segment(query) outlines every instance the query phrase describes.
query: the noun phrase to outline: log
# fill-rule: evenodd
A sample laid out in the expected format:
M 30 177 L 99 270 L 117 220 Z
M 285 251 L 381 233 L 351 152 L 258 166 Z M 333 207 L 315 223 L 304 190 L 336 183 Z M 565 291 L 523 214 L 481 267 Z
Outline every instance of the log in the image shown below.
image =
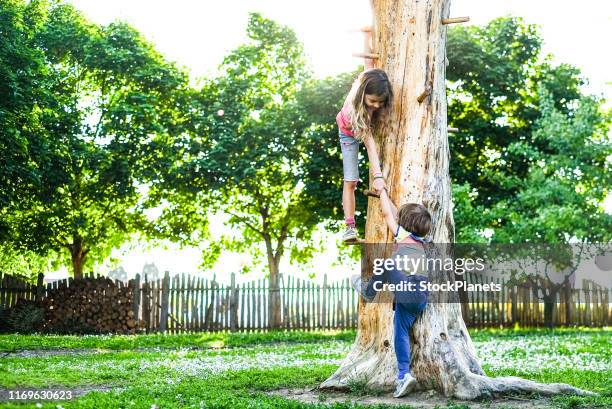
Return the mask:
M 122 286 L 121 282 L 116 283 L 103 277 L 94 278 L 90 275 L 81 279 L 71 279 L 66 283 L 61 283 L 55 288 L 47 289 L 47 295 L 41 303 L 45 309 L 45 316 L 44 329 L 49 332 L 74 330 L 76 332 L 103 333 L 108 332 L 116 333 L 133 334 L 142 329 L 142 325 L 134 318 L 137 314 L 133 307 L 134 293 L 134 286 Z
M 392 84 L 394 95 L 391 110 L 386 120 L 374 134 L 391 198 L 398 206 L 410 202 L 423 204 L 432 214 L 432 238 L 435 243 L 452 243 L 454 239 L 454 223 L 452 209 L 445 81 L 446 28 L 441 22 L 449 16 L 450 0 L 372 0 L 374 20 L 373 47 L 378 50 L 380 58 L 374 62 L 375 66 L 385 70 Z M 413 327 L 411 372 L 416 379 L 420 390 L 434 389 L 447 397 L 474 399 L 493 396 L 500 393 L 534 392 L 543 394 L 570 393 L 585 395 L 590 393 L 567 385 L 559 384 L 544 385 L 516 378 L 488 379 L 481 367 L 473 344 L 462 317 L 458 296 L 452 293 L 438 293 L 434 303 L 433 297 Z M 358 333 L 352 349 L 336 371 L 320 385 L 324 389 L 345 389 L 356 380 L 367 380 L 367 387 L 379 389 L 393 389 L 397 373 L 397 366 L 394 350 L 392 295 L 383 292 L 376 303 L 359 302 Z M 378 200 L 368 200 L 365 240 L 369 245 L 362 247 L 362 276 L 367 279 L 372 275 L 373 259 L 390 256 L 392 234 L 386 226 Z M 454 272 L 430 271 L 430 282 L 454 281 Z M 422 92 L 423 84 L 431 84 L 432 88 L 427 103 L 417 101 Z
M 417 98 L 418 103 L 422 103 L 430 94 L 431 96 L 432 88 L 430 84 L 427 84 L 424 89 L 421 93 Z
M 369 197 L 380 198 L 380 196 L 377 192 L 373 190 L 365 189 L 363 192 L 364 195 Z
M 373 53 L 353 53 L 352 56 L 355 57 L 370 59 L 371 59 L 375 60 L 379 58 L 379 54 Z
M 344 241 L 343 244 L 346 245 L 358 245 L 366 243 L 364 239 L 356 239 L 358 240 L 348 241 Z
M 457 17 L 455 18 L 446 18 L 442 19 L 442 24 L 445 25 L 460 23 L 468 22 L 471 19 L 468 17 Z

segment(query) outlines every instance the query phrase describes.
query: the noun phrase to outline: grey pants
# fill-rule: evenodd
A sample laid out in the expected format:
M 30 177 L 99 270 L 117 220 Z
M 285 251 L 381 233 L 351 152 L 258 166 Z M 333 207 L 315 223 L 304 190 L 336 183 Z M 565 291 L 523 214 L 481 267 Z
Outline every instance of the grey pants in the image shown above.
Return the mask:
M 341 147 L 343 166 L 343 173 L 344 181 L 359 181 L 358 159 L 359 145 L 359 141 L 354 137 L 346 135 L 339 131 L 339 140 Z

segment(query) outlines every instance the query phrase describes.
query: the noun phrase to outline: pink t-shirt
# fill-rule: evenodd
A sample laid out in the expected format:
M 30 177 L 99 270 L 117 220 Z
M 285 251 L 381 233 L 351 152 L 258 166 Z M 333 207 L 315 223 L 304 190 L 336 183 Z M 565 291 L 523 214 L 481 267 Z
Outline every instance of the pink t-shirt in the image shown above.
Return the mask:
M 350 130 L 351 125 L 351 121 L 349 115 L 349 107 L 346 102 L 338 114 L 337 113 L 336 120 L 340 131 L 345 135 L 354 137 L 354 133 Z

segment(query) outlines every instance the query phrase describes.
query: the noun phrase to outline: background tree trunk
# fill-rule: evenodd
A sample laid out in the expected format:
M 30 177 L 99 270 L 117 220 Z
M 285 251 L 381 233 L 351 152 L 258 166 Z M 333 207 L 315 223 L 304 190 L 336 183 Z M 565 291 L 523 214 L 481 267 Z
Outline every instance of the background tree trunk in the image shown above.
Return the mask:
M 280 295 L 279 272 L 280 257 L 278 254 L 279 248 L 276 255 L 272 249 L 272 243 L 270 239 L 266 238 L 266 245 L 269 270 L 269 276 L 268 283 L 269 287 L 268 300 L 268 317 L 270 317 L 270 321 L 267 325 L 271 328 L 279 328 L 282 326 L 281 317 L 281 300 Z
M 411 202 L 423 203 L 432 214 L 433 222 L 432 238 L 435 243 L 450 243 L 454 240 L 447 128 L 447 111 L 445 87 L 446 27 L 440 21 L 449 16 L 450 0 L 372 0 L 372 9 L 374 17 L 373 38 L 374 52 L 380 55 L 374 64 L 387 72 L 394 90 L 394 99 L 390 115 L 376 136 L 385 177 L 392 200 L 398 205 Z M 439 294 L 439 299 L 429 303 L 422 315 L 417 320 L 413 329 L 412 373 L 419 382 L 419 389 L 435 389 L 446 395 L 469 400 L 499 392 L 518 391 L 537 391 L 544 394 L 562 391 L 582 392 L 566 385 L 542 385 L 516 378 L 491 379 L 485 376 L 476 357 L 475 351 L 461 314 L 459 299 L 443 299 L 447 294 Z M 370 387 L 391 389 L 398 372 L 394 353 L 391 303 L 365 303 L 360 300 L 358 334 L 352 350 L 335 373 L 320 386 L 324 388 L 346 388 L 351 380 L 365 380 Z M 378 199 L 369 198 L 365 239 L 367 243 L 383 243 L 379 245 L 368 244 L 361 259 L 364 276 L 371 276 L 372 259 L 389 255 L 392 237 L 383 219 Z M 453 274 L 430 273 L 431 281 L 453 281 Z M 430 93 L 419 102 L 420 97 L 429 89 Z
M 71 260 L 73 268 L 73 274 L 75 279 L 82 278 L 83 274 L 83 268 L 87 251 L 83 247 L 83 240 L 79 235 L 75 235 L 73 241 L 73 242 L 70 246 L 71 256 Z

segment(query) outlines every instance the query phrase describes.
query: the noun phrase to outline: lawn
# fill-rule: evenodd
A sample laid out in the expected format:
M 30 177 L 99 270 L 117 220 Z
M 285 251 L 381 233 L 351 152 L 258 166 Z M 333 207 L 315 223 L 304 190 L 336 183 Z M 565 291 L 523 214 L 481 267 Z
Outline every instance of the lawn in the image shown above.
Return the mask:
M 280 332 L 245 334 L 210 334 L 115 336 L 30 336 L 0 335 L 0 387 L 5 400 L 0 403 L 0 408 L 24 407 L 63 408 L 268 408 L 359 407 L 349 402 L 330 405 L 323 402 L 308 405 L 266 393 L 283 388 L 302 388 L 316 385 L 330 375 L 349 350 L 355 332 Z M 595 398 L 556 397 L 549 403 L 556 407 L 612 407 L 612 330 L 499 330 L 471 331 L 486 372 L 493 376 L 514 375 L 545 382 L 564 382 L 600 393 Z M 75 399 L 63 401 L 30 401 L 18 404 L 6 400 L 8 391 L 26 388 L 48 388 L 89 392 Z M 448 402 L 449 407 L 470 407 L 464 402 Z

